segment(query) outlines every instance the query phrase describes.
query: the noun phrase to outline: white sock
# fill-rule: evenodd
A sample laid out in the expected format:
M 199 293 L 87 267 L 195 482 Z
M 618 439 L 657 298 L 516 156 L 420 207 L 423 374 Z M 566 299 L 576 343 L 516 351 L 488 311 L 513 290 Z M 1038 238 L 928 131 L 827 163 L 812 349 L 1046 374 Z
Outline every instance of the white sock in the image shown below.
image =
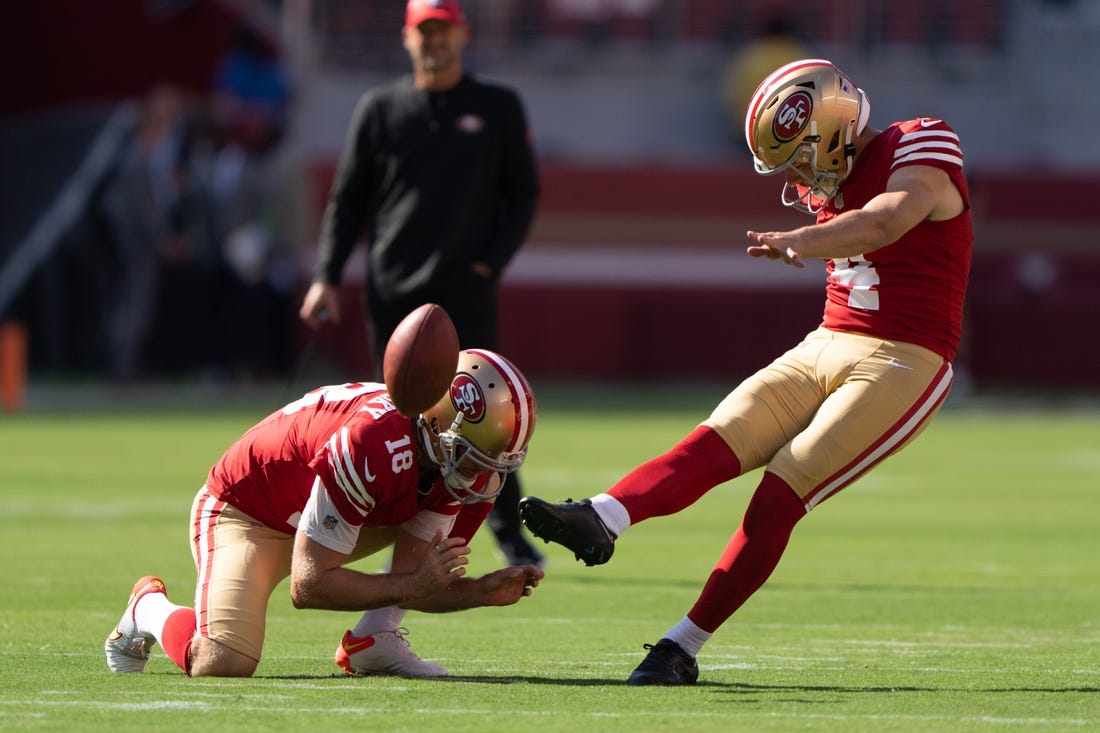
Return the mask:
M 712 633 L 703 631 L 685 616 L 680 622 L 667 633 L 665 637 L 677 643 L 684 651 L 693 656 L 697 656 L 702 647 L 711 638 Z
M 173 604 L 164 593 L 149 593 L 142 597 L 136 605 L 134 611 L 135 629 L 140 633 L 153 636 L 160 643 L 165 623 L 169 616 L 176 611 L 184 607 Z
M 397 606 L 390 606 L 382 608 L 369 610 L 364 613 L 359 621 L 352 630 L 352 635 L 358 638 L 362 638 L 376 633 L 396 630 L 400 625 L 408 611 Z
M 612 534 L 617 538 L 623 534 L 631 525 L 629 514 L 624 505 L 616 499 L 605 493 L 601 493 L 591 498 L 591 503 L 597 514 Z

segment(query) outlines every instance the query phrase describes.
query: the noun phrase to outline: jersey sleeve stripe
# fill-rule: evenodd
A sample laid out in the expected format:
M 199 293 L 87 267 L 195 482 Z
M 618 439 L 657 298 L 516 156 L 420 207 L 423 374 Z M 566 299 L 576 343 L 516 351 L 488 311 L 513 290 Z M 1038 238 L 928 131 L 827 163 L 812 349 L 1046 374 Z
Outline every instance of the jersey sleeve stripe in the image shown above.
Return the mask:
M 906 163 L 911 163 L 915 161 L 928 160 L 936 160 L 956 165 L 960 167 L 963 165 L 962 155 L 952 155 L 936 153 L 925 151 L 900 157 L 896 159 L 891 167 L 896 168 L 899 164 Z
M 353 466 L 347 444 L 349 430 L 345 427 L 329 439 L 329 460 L 337 485 L 354 505 L 365 513 L 373 507 L 373 501 L 362 484 Z
M 361 500 L 361 505 L 369 511 L 373 506 L 374 502 L 362 480 L 361 474 L 356 470 L 350 447 L 350 431 L 347 427 L 343 427 L 340 432 L 341 447 L 340 454 L 346 473 L 346 483 L 345 490 L 350 496 Z
M 959 139 L 958 135 L 946 129 L 930 129 L 903 133 L 899 139 L 899 143 L 909 143 L 916 140 L 931 138 L 936 138 L 947 139 L 958 143 Z
M 900 147 L 895 150 L 894 155 L 895 159 L 916 151 L 927 150 L 945 151 L 956 153 L 961 157 L 961 150 L 958 145 L 949 141 L 925 141 Z

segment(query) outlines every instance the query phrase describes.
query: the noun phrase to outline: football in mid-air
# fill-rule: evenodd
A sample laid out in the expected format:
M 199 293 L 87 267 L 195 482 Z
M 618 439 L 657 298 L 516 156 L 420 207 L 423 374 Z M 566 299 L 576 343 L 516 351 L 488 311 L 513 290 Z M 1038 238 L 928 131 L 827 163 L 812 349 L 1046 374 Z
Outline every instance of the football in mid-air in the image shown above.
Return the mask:
M 403 319 L 390 337 L 383 358 L 383 374 L 385 383 L 394 405 L 403 415 L 414 417 L 436 404 L 448 391 L 455 376 L 459 355 L 459 344 L 456 330 L 450 317 L 442 307 L 432 302 L 417 308 Z

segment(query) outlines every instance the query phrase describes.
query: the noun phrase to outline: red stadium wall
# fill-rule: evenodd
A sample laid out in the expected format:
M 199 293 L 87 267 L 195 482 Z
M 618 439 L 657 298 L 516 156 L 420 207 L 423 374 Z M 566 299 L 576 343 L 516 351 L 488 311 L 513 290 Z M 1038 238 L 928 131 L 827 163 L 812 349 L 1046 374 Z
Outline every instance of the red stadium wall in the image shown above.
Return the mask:
M 0 3 L 0 54 L 4 69 L 11 72 L 0 100 L 0 115 L 26 114 L 45 108 L 141 96 L 157 84 L 170 83 L 195 94 L 208 91 L 215 71 L 223 57 L 238 17 L 227 4 L 208 0 L 154 3 L 147 0 L 111 0 L 107 3 L 84 0 L 52 0 L 37 2 L 13 0 Z
M 762 365 L 819 323 L 823 297 L 820 280 L 756 281 L 755 276 L 731 278 L 727 285 L 705 270 L 716 256 L 738 262 L 746 228 L 766 229 L 807 223 L 808 217 L 781 209 L 777 184 L 744 171 L 746 161 L 737 160 L 704 168 L 597 167 L 542 163 L 543 200 L 533 232 L 521 258 L 537 252 L 540 266 L 523 268 L 521 261 L 508 272 L 502 293 L 502 350 L 534 377 L 628 379 L 685 378 L 734 380 Z M 1094 287 L 1100 279 L 1100 219 L 1075 203 L 1075 192 L 1091 190 L 1099 181 L 1044 175 L 1044 186 L 1034 187 L 1034 174 L 1021 172 L 972 177 L 976 243 L 963 350 L 958 361 L 980 386 L 1100 387 L 1100 298 Z M 348 304 L 355 317 L 345 334 L 326 337 L 326 344 L 351 371 L 370 370 L 371 359 L 362 341 L 361 308 Z M 698 259 L 697 278 L 664 277 L 662 272 L 638 273 L 639 256 L 653 252 Z M 1026 209 L 998 192 L 1029 190 Z M 317 168 L 317 191 L 327 191 L 331 166 Z M 577 263 L 571 279 L 572 258 L 593 249 L 606 256 Z M 348 272 L 347 283 L 357 286 L 359 273 Z

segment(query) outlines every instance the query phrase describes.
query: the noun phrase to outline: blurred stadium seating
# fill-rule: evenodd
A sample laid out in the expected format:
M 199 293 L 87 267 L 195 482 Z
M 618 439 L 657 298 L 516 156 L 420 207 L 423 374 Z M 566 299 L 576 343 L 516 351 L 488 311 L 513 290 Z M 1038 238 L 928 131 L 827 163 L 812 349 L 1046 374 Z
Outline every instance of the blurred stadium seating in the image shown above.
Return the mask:
M 1100 68 L 1100 4 L 1092 0 L 929 0 L 925 2 L 742 0 L 465 0 L 474 31 L 469 60 L 473 70 L 516 86 L 524 94 L 542 164 L 544 199 L 532 238 L 505 278 L 504 348 L 534 376 L 633 378 L 739 376 L 814 325 L 820 310 L 819 280 L 759 270 L 739 256 L 741 231 L 793 221 L 779 205 L 776 184 L 751 175 L 737 122 L 726 117 L 720 101 L 724 66 L 773 12 L 789 13 L 804 44 L 848 70 L 869 91 L 878 123 L 925 114 L 942 115 L 961 133 L 973 190 L 977 243 L 964 363 L 979 386 L 1100 386 L 1100 346 L 1094 336 L 1100 301 L 1091 288 L 1100 264 L 1100 219 L 1085 197 L 1100 184 L 1100 143 L 1082 123 L 1100 116 L 1100 96 L 1093 82 L 1067 70 Z M 115 0 L 110 4 L 52 0 L 46 3 L 5 3 L 0 11 L 0 40 L 6 68 L 19 68 L 18 81 L 0 97 L 3 196 L 0 200 L 0 285 L 4 267 L 78 162 L 96 127 L 120 100 L 136 97 L 165 80 L 202 95 L 236 21 L 243 14 L 276 37 L 295 74 L 296 94 L 289 138 L 312 187 L 311 212 L 317 215 L 352 108 L 361 91 L 408 68 L 400 42 L 401 4 L 395 0 Z M 323 338 L 322 349 L 350 376 L 363 373 L 371 363 L 353 321 L 344 333 Z M 43 370 L 95 367 L 58 348 L 47 354 L 41 344 L 61 337 L 32 331 L 32 356 Z M 308 278 L 312 242 L 302 241 L 299 278 Z M 27 300 L 22 300 L 48 325 L 42 298 Z M 724 330 L 736 335 L 739 346 L 714 337 Z M 352 266 L 347 281 L 354 287 L 361 271 Z M 302 339 L 300 327 L 289 318 L 286 328 Z

